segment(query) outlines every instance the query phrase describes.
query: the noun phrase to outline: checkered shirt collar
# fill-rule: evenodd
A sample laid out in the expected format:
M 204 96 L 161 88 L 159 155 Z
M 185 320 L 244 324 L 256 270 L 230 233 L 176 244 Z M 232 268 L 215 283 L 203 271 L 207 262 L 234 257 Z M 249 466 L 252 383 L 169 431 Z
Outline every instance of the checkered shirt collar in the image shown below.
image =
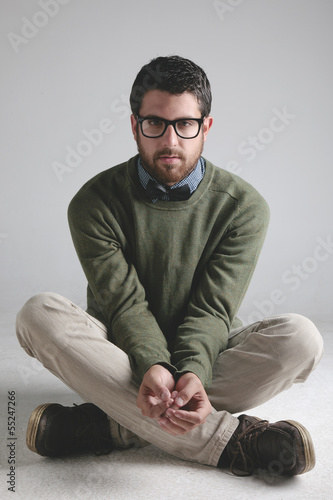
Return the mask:
M 183 186 L 187 184 L 189 187 L 191 194 L 195 191 L 203 178 L 205 171 L 205 161 L 201 156 L 195 168 L 195 169 L 190 172 L 190 174 L 176 184 L 171 187 L 171 189 Z M 137 164 L 137 169 L 139 177 L 140 182 L 145 190 L 150 180 L 156 183 L 157 182 L 144 168 L 142 164 L 141 158 L 139 156 Z M 168 201 L 166 196 L 165 201 Z M 151 201 L 156 201 L 155 199 Z

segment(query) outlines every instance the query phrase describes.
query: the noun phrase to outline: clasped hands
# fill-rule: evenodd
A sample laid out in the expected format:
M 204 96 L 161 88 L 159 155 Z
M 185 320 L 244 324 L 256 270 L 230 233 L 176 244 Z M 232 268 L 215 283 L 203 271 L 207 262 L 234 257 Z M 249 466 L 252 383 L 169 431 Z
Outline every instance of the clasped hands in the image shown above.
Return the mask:
M 205 390 L 200 380 L 194 373 L 188 372 L 181 376 L 176 383 L 171 373 L 164 367 L 160 365 L 153 365 L 145 374 L 139 390 L 137 401 L 137 405 L 141 410 L 143 415 L 157 420 L 160 426 L 166 431 L 173 435 L 183 435 L 205 422 L 208 415 L 212 412 L 212 408 Z

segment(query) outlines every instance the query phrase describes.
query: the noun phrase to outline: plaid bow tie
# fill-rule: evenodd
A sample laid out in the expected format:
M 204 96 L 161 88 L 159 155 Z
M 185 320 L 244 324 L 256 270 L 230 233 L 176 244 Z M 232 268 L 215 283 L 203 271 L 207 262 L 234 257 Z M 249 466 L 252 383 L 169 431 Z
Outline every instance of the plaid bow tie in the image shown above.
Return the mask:
M 146 188 L 146 195 L 150 200 L 157 199 L 162 199 L 166 194 L 171 201 L 178 201 L 185 200 L 189 199 L 190 195 L 191 195 L 189 186 L 187 185 L 172 189 L 164 186 L 153 181 L 154 180 L 149 180 L 148 184 Z

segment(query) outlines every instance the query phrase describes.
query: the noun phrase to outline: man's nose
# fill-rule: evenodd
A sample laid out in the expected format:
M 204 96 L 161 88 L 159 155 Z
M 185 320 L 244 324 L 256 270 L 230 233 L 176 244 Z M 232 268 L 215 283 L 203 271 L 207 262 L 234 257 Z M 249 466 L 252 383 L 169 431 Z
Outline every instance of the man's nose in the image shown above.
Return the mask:
M 171 124 L 169 124 L 163 136 L 163 141 L 165 146 L 174 146 L 178 145 L 178 140 L 179 138 L 174 128 Z

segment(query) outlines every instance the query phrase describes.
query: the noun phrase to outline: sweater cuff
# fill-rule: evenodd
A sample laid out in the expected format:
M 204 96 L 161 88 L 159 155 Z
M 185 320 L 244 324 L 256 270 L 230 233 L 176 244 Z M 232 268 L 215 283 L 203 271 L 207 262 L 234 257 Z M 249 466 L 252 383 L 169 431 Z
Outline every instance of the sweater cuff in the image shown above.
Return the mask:
M 160 365 L 166 368 L 173 376 L 177 369 L 172 365 L 170 361 L 170 357 L 166 355 L 162 358 L 161 354 L 157 355 L 147 355 L 137 352 L 128 354 L 131 368 L 133 372 L 141 383 L 144 376 L 147 371 L 154 365 Z
M 176 364 L 176 371 L 174 375 L 176 382 L 183 374 L 190 372 L 195 374 L 201 381 L 204 388 L 207 389 L 211 385 L 212 379 L 212 372 L 211 368 L 205 368 L 199 363 L 193 360 L 186 360 Z

